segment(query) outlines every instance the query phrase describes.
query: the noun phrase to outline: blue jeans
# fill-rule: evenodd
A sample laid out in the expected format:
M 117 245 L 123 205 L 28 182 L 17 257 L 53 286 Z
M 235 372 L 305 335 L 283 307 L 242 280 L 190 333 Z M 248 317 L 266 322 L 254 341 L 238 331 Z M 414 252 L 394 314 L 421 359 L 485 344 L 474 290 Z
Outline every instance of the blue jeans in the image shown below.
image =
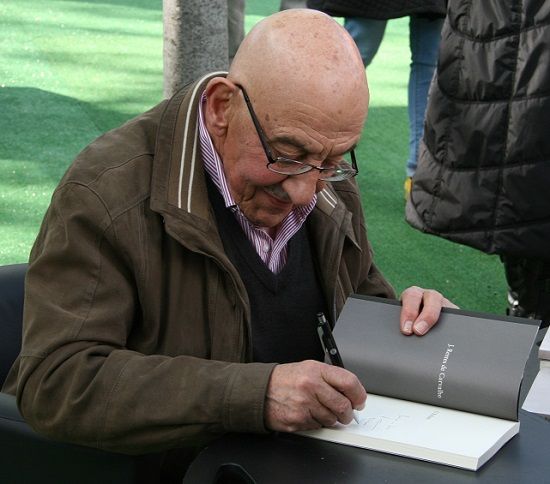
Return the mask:
M 409 26 L 409 38 L 411 54 L 411 62 L 408 89 L 409 145 L 409 155 L 406 165 L 406 176 L 413 176 L 416 169 L 419 143 L 423 133 L 423 128 L 429 88 L 437 62 L 441 30 L 443 23 L 443 19 L 428 19 L 423 17 L 411 16 Z M 365 66 L 369 65 L 379 48 L 386 28 L 387 21 L 354 17 L 345 19 L 345 27 L 356 42 Z

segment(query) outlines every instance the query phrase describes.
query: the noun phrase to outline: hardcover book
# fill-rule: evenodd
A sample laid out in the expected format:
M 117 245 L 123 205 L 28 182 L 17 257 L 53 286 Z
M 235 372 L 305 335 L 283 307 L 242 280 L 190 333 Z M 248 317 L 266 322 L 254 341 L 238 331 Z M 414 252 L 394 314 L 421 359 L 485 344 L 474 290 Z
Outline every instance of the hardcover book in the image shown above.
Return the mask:
M 550 330 L 547 330 L 539 348 L 538 354 L 540 365 L 540 369 L 534 380 L 523 404 L 522 408 L 527 411 L 540 414 L 550 418 Z
M 399 332 L 400 302 L 363 296 L 351 296 L 347 301 L 334 330 L 334 337 L 339 348 L 345 367 L 357 375 L 369 393 L 364 410 L 358 412 L 359 422 L 300 433 L 309 437 L 475 470 L 482 466 L 510 439 L 519 432 L 518 409 L 519 391 L 525 366 L 538 329 L 534 321 L 513 317 L 500 317 L 445 308 L 437 324 L 424 337 L 406 336 Z
M 543 340 L 540 345 L 538 355 L 540 362 L 540 368 L 546 367 L 550 367 L 550 330 L 547 330 Z
M 541 367 L 533 382 L 533 383 L 526 397 L 522 407 L 524 410 L 542 415 L 550 418 L 550 367 Z

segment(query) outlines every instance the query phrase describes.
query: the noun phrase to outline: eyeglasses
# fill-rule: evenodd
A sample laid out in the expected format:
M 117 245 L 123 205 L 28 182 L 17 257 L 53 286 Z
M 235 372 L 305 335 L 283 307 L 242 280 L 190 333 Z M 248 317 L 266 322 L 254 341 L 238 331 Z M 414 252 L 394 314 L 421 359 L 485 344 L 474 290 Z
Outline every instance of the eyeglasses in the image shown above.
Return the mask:
M 336 165 L 327 167 L 320 167 L 307 163 L 284 157 L 275 157 L 268 144 L 267 138 L 254 111 L 250 100 L 244 88 L 240 84 L 235 84 L 243 93 L 245 102 L 268 161 L 266 166 L 270 171 L 288 176 L 299 175 L 315 169 L 320 172 L 319 179 L 326 181 L 333 182 L 345 180 L 354 177 L 358 174 L 358 169 L 354 151 L 353 149 L 349 151 L 351 159 L 351 164 L 343 160 L 339 161 Z

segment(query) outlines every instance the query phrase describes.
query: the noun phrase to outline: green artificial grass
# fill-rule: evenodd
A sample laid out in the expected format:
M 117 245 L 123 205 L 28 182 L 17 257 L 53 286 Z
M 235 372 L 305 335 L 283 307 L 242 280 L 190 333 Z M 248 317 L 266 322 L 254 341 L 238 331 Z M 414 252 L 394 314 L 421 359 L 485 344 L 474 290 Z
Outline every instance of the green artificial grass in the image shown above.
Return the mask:
M 25 261 L 56 184 L 76 154 L 97 136 L 158 103 L 162 98 L 162 2 L 149 0 L 70 1 L 65 0 L 9 0 L 0 4 L 2 31 L 0 38 L 0 188 L 0 265 Z M 505 280 L 498 258 L 413 230 L 404 222 L 403 180 L 408 140 L 406 97 L 409 64 L 408 19 L 390 21 L 381 48 L 368 71 L 371 94 L 371 106 L 363 138 L 357 151 L 361 171 L 359 176 L 370 236 L 378 265 L 399 292 L 411 284 L 437 288 L 462 307 L 482 311 L 502 313 L 505 306 Z M 279 1 L 247 0 L 246 29 L 264 16 L 279 9 Z

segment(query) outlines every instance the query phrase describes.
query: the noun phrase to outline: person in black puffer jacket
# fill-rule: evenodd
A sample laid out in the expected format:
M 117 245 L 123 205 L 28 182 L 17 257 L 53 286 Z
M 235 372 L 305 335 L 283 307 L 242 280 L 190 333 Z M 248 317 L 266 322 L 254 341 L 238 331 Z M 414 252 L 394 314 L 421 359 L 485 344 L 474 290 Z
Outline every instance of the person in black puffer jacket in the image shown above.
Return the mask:
M 446 9 L 446 0 L 388 0 L 383 2 L 378 0 L 308 0 L 308 7 L 320 10 L 330 15 L 345 17 L 344 25 L 358 46 L 364 65 L 367 67 L 375 56 L 382 41 L 388 19 L 410 16 L 409 27 L 411 62 L 408 90 L 409 152 L 406 164 L 405 196 L 407 199 L 410 189 L 410 180 L 416 170 L 418 151 L 418 144 L 421 139 L 428 91 L 436 65 L 441 30 Z
M 550 10 L 548 3 L 534 0 L 490 2 L 475 2 L 471 0 L 449 0 L 447 19 L 443 29 L 437 71 L 430 91 L 423 142 L 420 146 L 419 163 L 406 213 L 407 221 L 416 228 L 473 247 L 490 254 L 500 254 L 509 286 L 509 313 L 542 319 L 547 326 L 550 319 L 550 138 L 547 132 L 550 120 Z

